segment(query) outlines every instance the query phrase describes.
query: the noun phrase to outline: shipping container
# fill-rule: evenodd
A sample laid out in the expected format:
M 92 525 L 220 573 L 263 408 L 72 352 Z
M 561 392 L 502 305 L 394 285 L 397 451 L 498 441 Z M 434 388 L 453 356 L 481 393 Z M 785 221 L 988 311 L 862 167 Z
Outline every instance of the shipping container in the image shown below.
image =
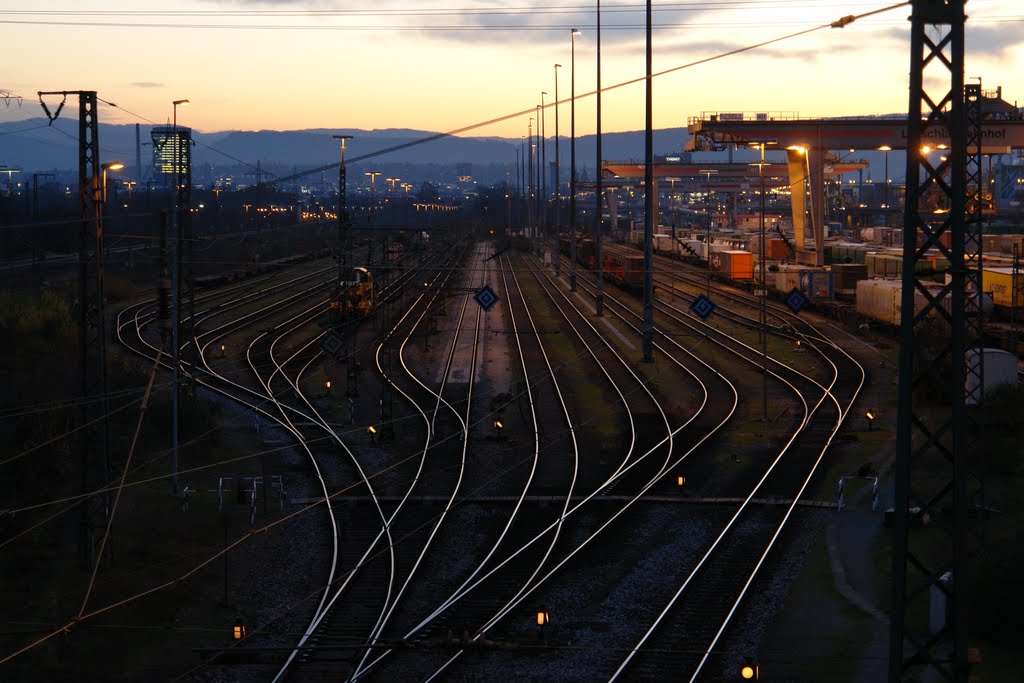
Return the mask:
M 778 260 L 788 258 L 790 254 L 789 246 L 786 241 L 780 238 L 769 238 L 766 242 L 766 258 L 770 260 Z
M 849 263 L 864 264 L 866 255 L 870 251 L 877 251 L 877 249 L 871 249 L 865 245 L 858 243 L 838 242 L 825 246 L 825 260 L 826 264 L 836 264 Z
M 984 268 L 982 272 L 982 290 L 991 293 L 996 306 L 1011 307 L 1024 305 L 1024 272 L 1018 272 L 1015 277 L 1013 268 Z
M 674 253 L 674 247 L 675 241 L 671 235 L 659 234 L 651 236 L 653 237 L 652 248 L 657 254 L 668 255 Z
M 701 260 L 706 260 L 707 254 L 707 245 L 703 241 L 694 239 L 688 239 L 683 241 L 685 247 L 681 249 L 681 255 L 686 256 L 695 257 Z
M 987 252 L 998 252 L 1002 250 L 1003 236 L 1001 235 L 984 234 L 982 237 L 982 251 Z
M 712 255 L 712 266 L 728 277 L 739 280 L 746 280 L 753 279 L 753 254 L 747 251 L 737 250 L 724 250 Z
M 991 348 L 978 349 L 974 348 L 965 352 L 965 358 L 967 369 L 965 380 L 966 401 L 967 405 L 978 405 L 982 397 L 978 390 L 983 391 L 983 395 L 988 395 L 994 390 L 1003 386 L 1014 386 L 1018 380 L 1018 360 L 1015 354 L 1001 349 Z M 983 390 L 979 381 L 979 369 L 983 377 Z M 979 361 L 983 367 L 978 368 Z
M 781 292 L 788 293 L 795 289 L 800 289 L 800 273 L 801 269 L 797 268 L 781 268 L 775 275 L 776 289 Z
M 899 250 L 892 251 L 881 251 L 869 252 L 865 254 L 865 263 L 870 277 L 894 277 L 902 274 L 903 256 Z M 927 255 L 915 261 L 915 271 L 924 278 L 931 274 L 940 276 L 943 271 L 948 270 L 948 263 L 945 259 Z
M 898 326 L 901 322 L 902 300 L 902 279 L 874 279 L 858 281 L 856 289 L 856 310 L 858 314 L 892 325 Z M 915 292 L 915 310 L 922 310 L 926 302 L 924 295 L 919 292 Z
M 868 275 L 867 266 L 861 263 L 840 263 L 832 266 L 835 288 L 841 290 L 848 290 L 856 288 L 856 282 L 867 279 Z
M 799 288 L 807 297 L 812 299 L 817 298 L 830 299 L 834 298 L 834 281 L 832 272 L 820 269 L 805 269 L 800 272 L 799 278 L 800 284 Z
M 980 297 L 973 289 L 969 288 L 965 293 L 965 309 L 968 315 L 976 315 L 979 310 L 979 297 L 981 302 L 981 311 L 987 314 L 993 310 L 993 301 L 991 293 L 983 292 Z M 933 297 L 938 296 L 944 286 L 949 284 L 951 280 L 951 275 L 947 274 L 945 285 L 940 283 L 924 283 L 925 288 L 929 290 Z M 952 314 L 952 297 L 949 293 L 940 302 L 941 307 L 948 313 Z

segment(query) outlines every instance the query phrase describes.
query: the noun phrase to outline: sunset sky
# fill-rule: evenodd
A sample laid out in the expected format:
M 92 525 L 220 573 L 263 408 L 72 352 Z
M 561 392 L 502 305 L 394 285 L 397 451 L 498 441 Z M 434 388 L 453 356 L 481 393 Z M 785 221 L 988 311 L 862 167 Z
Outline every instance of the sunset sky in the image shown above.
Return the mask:
M 536 0 L 448 1 L 377 0 L 373 3 L 338 0 L 283 0 L 90 2 L 86 11 L 79 0 L 8 0 L 0 11 L 5 53 L 0 88 L 25 99 L 0 105 L 0 122 L 39 116 L 38 90 L 94 90 L 121 108 L 102 107 L 100 117 L 105 123 L 168 122 L 173 100 L 189 98 L 192 106 L 179 110 L 179 122 L 202 131 L 323 128 L 408 128 L 446 132 L 522 111 L 555 97 L 554 63 L 560 63 L 559 96 L 564 101 L 570 93 L 570 27 L 583 30 L 576 40 L 576 92 L 592 92 L 596 82 L 595 3 L 572 0 L 544 4 Z M 790 112 L 804 116 L 906 112 L 910 5 L 858 21 L 842 30 L 827 28 L 766 47 L 671 73 L 654 80 L 656 128 L 679 126 L 703 111 Z M 892 4 L 847 0 L 685 0 L 654 3 L 654 71 L 669 69 Z M 1019 0 L 973 0 L 969 3 L 967 77 L 981 76 L 986 90 L 1002 85 L 1005 100 L 1024 99 L 1024 9 Z M 644 75 L 644 2 L 607 2 L 602 5 L 602 80 L 605 87 Z M 603 101 L 603 130 L 640 130 L 644 124 L 644 89 L 639 83 L 607 92 Z M 518 136 L 526 132 L 527 116 L 473 129 L 471 135 Z M 577 135 L 594 132 L 594 97 L 577 102 Z M 568 134 L 568 106 L 562 109 L 562 134 Z M 553 113 L 549 109 L 547 134 L 553 134 Z

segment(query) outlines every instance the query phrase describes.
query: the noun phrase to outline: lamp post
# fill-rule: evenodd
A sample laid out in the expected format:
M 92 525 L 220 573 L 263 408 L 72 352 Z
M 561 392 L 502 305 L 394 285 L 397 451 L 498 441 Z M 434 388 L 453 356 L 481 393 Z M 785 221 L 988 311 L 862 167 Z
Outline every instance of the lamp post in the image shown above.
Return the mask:
M 570 120 L 571 135 L 570 152 L 570 228 L 569 247 L 570 269 L 570 291 L 576 292 L 576 251 L 575 247 L 576 237 L 576 172 L 575 149 L 575 84 L 574 80 L 575 72 L 575 50 L 574 46 L 575 36 L 581 33 L 578 29 L 572 28 L 570 33 L 571 39 L 571 97 Z
M 127 200 L 130 205 L 132 198 L 133 188 L 139 183 L 136 181 L 126 180 L 121 183 L 126 186 L 128 193 L 128 198 Z
M 767 423 L 767 352 L 766 348 L 767 338 L 766 287 L 766 255 L 765 206 L 765 179 L 764 175 L 765 157 L 765 142 L 757 143 L 760 151 L 760 161 L 755 164 L 759 169 L 760 187 L 760 231 L 759 252 L 760 280 L 761 286 L 759 291 L 760 337 L 762 356 L 762 402 L 763 408 L 762 421 Z
M 535 202 L 536 198 L 535 189 L 535 163 L 534 158 L 535 150 L 535 146 L 533 134 L 533 127 L 534 117 L 529 118 L 528 131 L 529 142 L 527 155 L 528 159 L 527 163 L 528 173 L 527 191 L 528 203 L 528 224 L 531 228 L 535 228 Z
M 174 300 L 172 311 L 172 361 L 173 369 L 172 422 L 172 490 L 175 496 L 178 491 L 179 433 L 180 429 L 179 413 L 180 409 L 180 378 L 181 366 L 180 345 L 182 242 L 180 231 L 180 223 L 178 213 L 179 195 L 181 180 L 181 159 L 180 146 L 177 133 L 177 107 L 189 104 L 188 98 L 172 101 L 173 115 L 172 133 L 173 173 L 175 182 L 172 194 L 171 231 L 175 240 L 175 246 L 172 254 L 174 262 L 172 268 L 172 293 Z
M 541 209 L 540 214 L 540 222 L 543 234 L 547 238 L 547 206 L 546 177 L 547 173 L 546 158 L 546 107 L 544 99 L 548 93 L 542 90 L 541 95 L 540 122 L 540 189 L 540 197 L 538 203 Z
M 561 273 L 561 259 L 560 248 L 561 228 L 560 215 L 561 217 L 560 196 L 560 166 L 559 143 L 559 109 L 558 86 L 558 70 L 562 65 L 554 63 L 555 89 L 555 176 L 554 180 L 555 192 L 554 198 L 555 208 L 555 230 L 556 234 L 555 257 L 555 272 L 557 278 Z
M 102 174 L 102 201 L 105 205 L 107 202 L 107 175 L 108 171 L 114 171 L 124 169 L 124 163 L 115 161 L 101 164 Z
M 877 148 L 884 152 L 884 185 L 885 183 L 884 191 L 883 208 L 888 208 L 889 200 L 889 186 L 888 163 L 888 154 L 892 146 L 884 145 Z
M 507 212 L 506 215 L 506 236 L 510 235 L 511 217 L 511 211 L 510 204 L 511 206 L 510 188 L 506 182 L 506 190 L 505 195 Z
M 337 215 L 338 243 L 337 248 L 338 278 L 339 284 L 346 275 L 347 258 L 351 255 L 346 253 L 346 233 L 348 225 L 347 198 L 347 169 L 345 161 L 346 142 L 354 136 L 342 134 L 331 136 L 340 141 L 341 159 L 339 167 L 339 188 L 338 211 Z
M 368 242 L 368 255 L 367 260 L 369 264 L 372 260 L 372 250 L 374 238 L 373 232 L 374 228 L 375 200 L 375 178 L 383 173 L 376 171 L 368 171 L 363 174 L 370 178 L 371 185 L 369 218 L 368 219 L 370 230 L 370 234 Z
M 520 202 L 517 209 L 517 215 L 521 230 L 523 226 L 523 203 L 528 201 L 527 179 L 526 164 L 527 159 L 526 150 L 526 137 L 524 134 L 521 138 L 521 144 L 519 152 L 519 174 Z
M 699 169 L 699 174 L 706 176 L 707 182 L 707 215 L 706 238 L 707 283 L 706 289 L 707 289 L 706 295 L 710 298 L 711 266 L 711 229 L 712 225 L 711 188 L 711 177 L 718 174 L 718 170 L 712 169 Z
M 596 281 L 595 296 L 595 311 L 597 317 L 602 317 L 604 300 L 603 287 L 602 228 L 602 206 L 603 202 L 602 171 L 602 104 L 601 81 L 601 23 L 600 0 L 596 1 L 596 135 L 595 212 L 595 240 L 594 244 L 595 254 Z
M 107 189 L 108 185 L 107 178 L 108 171 L 116 171 L 124 168 L 124 163 L 117 161 L 101 164 L 101 205 L 100 219 L 97 226 L 97 239 L 99 247 L 96 253 L 106 255 L 106 250 L 104 237 L 105 223 L 104 219 L 105 217 L 108 198 Z

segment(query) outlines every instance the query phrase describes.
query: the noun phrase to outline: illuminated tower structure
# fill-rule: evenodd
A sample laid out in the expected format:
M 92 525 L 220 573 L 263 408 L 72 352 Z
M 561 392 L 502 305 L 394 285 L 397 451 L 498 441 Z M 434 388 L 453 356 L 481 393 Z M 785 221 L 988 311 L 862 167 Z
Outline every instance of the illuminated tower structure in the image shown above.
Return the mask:
M 175 177 L 179 175 L 186 180 L 185 185 L 191 187 L 191 128 L 180 126 L 175 127 L 165 126 L 163 127 L 154 127 L 151 132 L 152 148 L 152 163 L 154 180 L 158 180 L 161 186 L 168 189 L 174 185 Z

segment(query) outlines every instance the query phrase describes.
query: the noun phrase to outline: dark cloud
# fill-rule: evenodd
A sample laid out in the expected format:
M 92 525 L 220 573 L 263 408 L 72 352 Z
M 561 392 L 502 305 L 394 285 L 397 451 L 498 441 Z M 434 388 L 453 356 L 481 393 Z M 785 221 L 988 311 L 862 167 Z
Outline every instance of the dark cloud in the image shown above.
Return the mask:
M 1019 24 L 1015 25 L 1011 23 L 995 25 L 972 25 L 968 20 L 965 30 L 965 39 L 968 58 L 982 54 L 995 58 L 1008 57 L 1010 49 L 1024 44 L 1024 37 Z

